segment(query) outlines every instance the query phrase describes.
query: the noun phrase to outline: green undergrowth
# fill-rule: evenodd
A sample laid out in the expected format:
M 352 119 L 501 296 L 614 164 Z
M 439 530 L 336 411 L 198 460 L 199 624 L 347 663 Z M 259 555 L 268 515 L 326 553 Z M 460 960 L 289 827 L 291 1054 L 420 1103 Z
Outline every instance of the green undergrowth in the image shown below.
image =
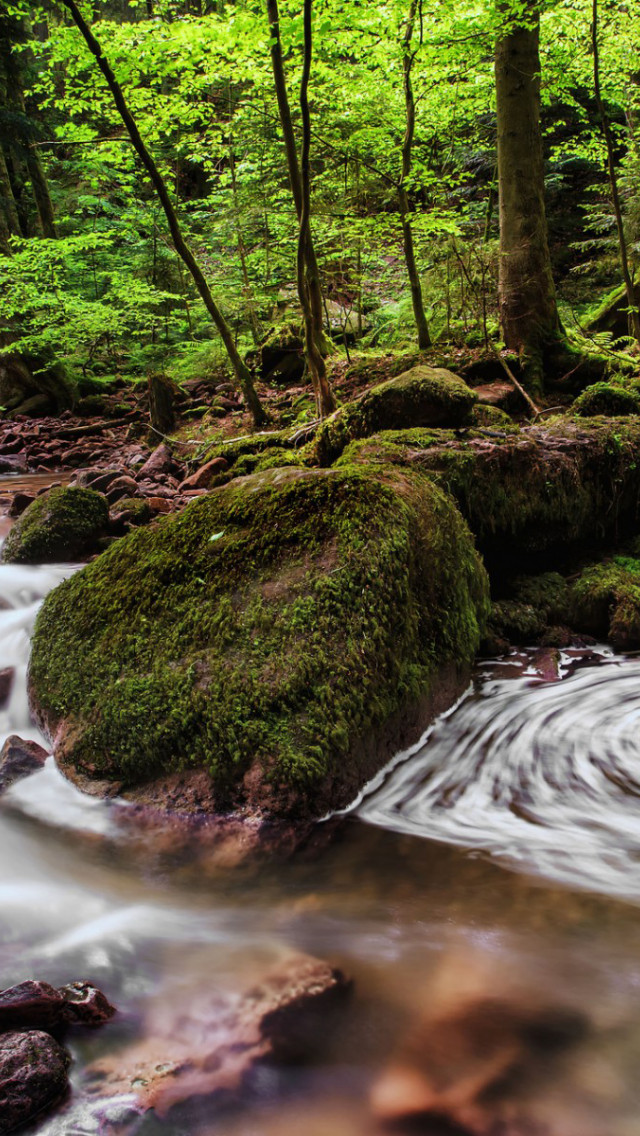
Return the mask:
M 61 488 L 53 489 L 39 497 L 29 505 L 10 531 L 2 550 L 2 562 L 32 564 L 71 561 L 94 549 L 96 541 L 107 528 L 109 517 L 108 505 L 105 496 L 91 490 L 73 487 Z
M 46 598 L 35 629 L 30 675 L 32 697 L 51 734 L 65 720 L 58 758 L 91 775 L 136 784 L 176 769 L 204 767 L 212 774 L 221 802 L 238 802 L 264 784 L 272 811 L 320 814 L 327 808 L 347 801 L 373 771 L 358 750 L 393 714 L 424 695 L 444 665 L 471 663 L 488 609 L 486 576 L 466 525 L 451 500 L 427 479 L 388 471 L 381 479 L 356 468 L 337 471 L 285 470 L 262 474 L 195 500 L 181 514 L 162 519 L 155 530 L 136 529 Z

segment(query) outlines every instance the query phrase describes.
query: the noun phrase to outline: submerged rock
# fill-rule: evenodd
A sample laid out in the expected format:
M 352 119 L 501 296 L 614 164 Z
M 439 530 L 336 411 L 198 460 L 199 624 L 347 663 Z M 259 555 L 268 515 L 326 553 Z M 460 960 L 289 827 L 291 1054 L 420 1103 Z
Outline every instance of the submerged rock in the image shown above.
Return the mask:
M 255 1089 L 255 1082 L 264 1063 L 298 1063 L 323 1050 L 349 994 L 352 986 L 342 973 L 323 962 L 305 955 L 292 955 L 265 975 L 258 984 L 239 994 L 227 994 L 199 988 L 190 992 L 181 987 L 179 1006 L 170 1002 L 154 1009 L 145 1025 L 145 1037 L 123 1051 L 101 1058 L 88 1070 L 90 1094 L 100 1098 L 134 1097 L 141 1112 L 153 1108 L 161 1118 L 189 1101 L 189 1119 L 193 1119 L 195 1101 L 201 1097 L 207 1118 L 211 1109 L 239 1103 Z
M 64 1094 L 68 1085 L 67 1071 L 70 1064 L 70 1056 L 55 1039 L 47 1033 L 37 1030 L 30 1030 L 26 1032 L 10 1032 L 0 1035 L 0 1133 L 8 1133 L 26 1124 L 46 1108 L 56 1103 Z
M 97 540 L 106 531 L 109 520 L 108 502 L 102 495 L 92 490 L 72 487 L 66 488 L 54 488 L 39 497 L 28 507 L 12 528 L 2 549 L 2 562 L 7 563 L 35 564 L 73 561 L 93 551 Z
M 210 809 L 240 808 L 268 816 L 318 817 L 349 802 L 366 781 L 399 748 L 415 740 L 432 716 L 454 700 L 477 648 L 488 605 L 486 576 L 467 528 L 451 500 L 427 478 L 389 469 L 383 477 L 352 468 L 333 471 L 288 469 L 253 475 L 195 500 L 180 515 L 160 520 L 156 529 L 137 529 L 49 595 L 37 619 L 30 671 L 31 701 L 64 769 L 90 789 L 92 779 L 128 788 L 161 781 L 171 772 L 202 768 L 211 779 Z

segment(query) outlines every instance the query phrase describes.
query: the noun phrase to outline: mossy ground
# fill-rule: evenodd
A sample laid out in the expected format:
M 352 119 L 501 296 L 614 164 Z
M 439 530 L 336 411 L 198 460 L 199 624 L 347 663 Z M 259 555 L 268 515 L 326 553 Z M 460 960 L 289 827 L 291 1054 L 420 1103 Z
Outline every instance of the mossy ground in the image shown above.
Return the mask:
M 163 519 L 155 530 L 137 529 L 53 592 L 45 601 L 36 625 L 29 679 L 35 702 L 51 733 L 63 719 L 66 729 L 59 758 L 92 775 L 136 784 L 176 769 L 204 766 L 212 775 L 221 800 L 237 804 L 248 793 L 246 775 L 270 786 L 273 810 L 318 813 L 347 800 L 363 780 L 353 758 L 358 746 L 400 709 L 423 696 L 443 666 L 471 663 L 488 609 L 486 576 L 466 526 L 451 500 L 427 479 L 390 470 L 376 478 L 360 468 L 335 471 L 278 470 L 200 497 L 177 516 Z
M 640 415 L 640 393 L 637 388 L 629 389 L 619 383 L 602 381 L 587 387 L 575 400 L 572 406 L 572 411 L 580 417 L 632 415 Z
M 52 490 L 38 498 L 28 507 L 10 531 L 2 550 L 2 560 L 6 563 L 34 564 L 71 561 L 91 550 L 100 536 L 105 531 L 109 517 L 108 505 L 105 497 L 91 490 L 61 487 Z

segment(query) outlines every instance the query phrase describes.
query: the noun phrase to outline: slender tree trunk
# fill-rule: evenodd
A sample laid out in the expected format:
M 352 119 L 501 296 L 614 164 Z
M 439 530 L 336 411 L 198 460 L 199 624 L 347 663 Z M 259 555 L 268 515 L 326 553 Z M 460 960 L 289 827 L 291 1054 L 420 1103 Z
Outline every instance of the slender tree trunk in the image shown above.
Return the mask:
M 269 26 L 271 37 L 270 53 L 281 126 L 283 133 L 289 178 L 297 216 L 300 224 L 303 207 L 302 181 L 285 78 L 280 31 L 278 0 L 266 0 Z M 323 309 L 320 273 L 311 234 L 310 226 L 307 226 L 307 235 L 305 247 L 306 274 L 313 320 L 315 341 L 321 354 L 326 355 L 328 350 L 323 328 Z
M 123 93 L 108 62 L 104 56 L 100 45 L 86 22 L 74 0 L 63 0 L 85 40 L 90 51 L 94 56 L 112 94 L 115 104 L 129 134 L 133 145 L 150 179 L 163 208 L 175 248 L 191 275 L 205 306 L 218 330 L 256 426 L 263 425 L 267 420 L 267 416 L 257 396 L 250 371 L 239 355 L 231 330 L 215 301 L 201 268 L 184 238 L 166 185 L 154 160 L 142 139 L 135 121 L 129 110 Z
M 416 261 L 411 224 L 411 209 L 406 184 L 411 171 L 412 159 L 412 150 L 415 128 L 415 103 L 411 79 L 411 73 L 414 57 L 411 48 L 417 10 L 417 0 L 411 0 L 410 8 L 403 39 L 403 76 L 406 116 L 406 125 L 402 149 L 402 160 L 401 179 L 398 192 L 403 238 L 404 254 L 410 285 L 412 302 L 418 337 L 419 350 L 426 350 L 432 345 L 424 307 L 421 285 Z
M 598 39 L 598 0 L 592 0 L 592 23 L 591 30 L 593 57 L 594 91 L 597 104 L 601 119 L 607 154 L 608 173 L 617 231 L 621 267 L 629 311 L 629 320 L 630 328 L 637 344 L 640 344 L 640 314 L 636 300 L 634 285 L 630 268 L 618 185 L 616 173 L 614 147 L 610 124 L 602 96 L 600 76 L 600 63 Z
M 4 155 L 0 147 L 0 224 L 3 236 L 2 240 L 5 252 L 9 252 L 9 236 L 23 236 L 10 178 Z
M 35 203 L 43 235 L 48 238 L 55 239 L 57 235 L 54 212 L 47 180 L 39 154 L 34 149 L 28 148 L 26 158 L 26 163 Z
M 528 18 L 526 24 L 509 28 L 497 44 L 495 58 L 500 236 L 499 277 L 499 300 L 501 324 L 506 345 L 520 354 L 528 382 L 535 388 L 542 389 L 544 355 L 565 341 L 558 313 L 549 252 L 544 199 L 544 174 L 540 114 L 539 8 L 536 0 L 528 0 Z
M 297 266 L 298 291 L 303 312 L 305 332 L 305 350 L 315 396 L 318 415 L 322 417 L 336 409 L 336 402 L 328 380 L 324 359 L 319 349 L 315 332 L 314 315 L 311 299 L 313 284 L 310 278 L 307 251 L 309 242 L 310 190 L 310 148 L 311 136 L 308 92 L 312 55 L 312 0 L 304 0 L 304 56 L 300 95 L 300 102 L 302 117 L 302 142 L 300 167 L 301 181 L 301 209 L 299 231 Z

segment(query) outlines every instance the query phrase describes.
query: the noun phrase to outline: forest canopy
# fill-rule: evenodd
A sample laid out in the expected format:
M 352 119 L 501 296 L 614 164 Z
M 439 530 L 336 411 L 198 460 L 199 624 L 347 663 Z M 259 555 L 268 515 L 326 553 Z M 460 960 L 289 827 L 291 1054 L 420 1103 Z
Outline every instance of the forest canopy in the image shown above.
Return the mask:
M 445 0 L 395 0 L 379 5 L 351 0 L 263 3 L 252 0 L 94 0 L 76 9 L 101 49 L 166 190 L 179 227 L 230 333 L 231 348 L 244 358 L 279 323 L 300 328 L 300 287 L 312 300 L 306 356 L 315 342 L 321 367 L 327 352 L 443 342 L 531 348 L 509 339 L 500 273 L 502 210 L 510 200 L 497 157 L 496 60 L 523 35 L 531 58 L 531 87 L 540 107 L 540 183 L 545 194 L 550 289 L 557 288 L 559 314 L 551 320 L 571 342 L 592 349 L 630 348 L 636 336 L 632 309 L 624 336 L 586 330 L 606 293 L 624 283 L 624 256 L 632 289 L 640 245 L 638 11 L 636 5 L 587 0 L 556 0 L 541 7 L 527 0 L 450 3 Z M 71 8 L 61 2 L 11 3 L 0 18 L 0 328 L 4 349 L 66 364 L 70 372 L 107 383 L 115 374 L 141 380 L 152 370 L 165 370 L 178 382 L 216 367 L 225 359 L 224 345 L 187 263 L 177 254 L 166 212 Z M 524 140 L 520 184 L 536 183 L 535 147 Z M 307 141 L 308 217 L 295 193 L 294 160 L 303 186 Z M 282 97 L 288 105 L 295 155 L 288 152 Z M 299 97 L 307 63 L 308 128 Z M 284 90 L 278 91 L 275 55 L 279 51 Z M 506 102 L 522 127 L 526 113 Z

